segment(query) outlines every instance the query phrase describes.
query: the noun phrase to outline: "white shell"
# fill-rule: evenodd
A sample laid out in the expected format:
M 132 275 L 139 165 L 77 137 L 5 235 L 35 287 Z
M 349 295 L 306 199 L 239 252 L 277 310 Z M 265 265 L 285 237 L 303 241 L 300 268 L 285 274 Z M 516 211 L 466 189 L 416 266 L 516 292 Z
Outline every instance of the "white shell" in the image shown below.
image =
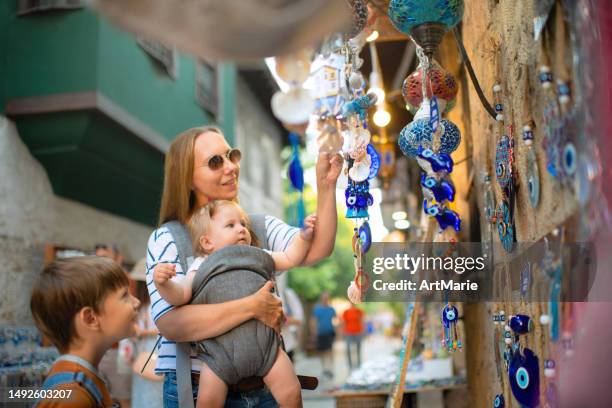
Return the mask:
M 503 121 L 504 119 L 504 115 L 502 114 L 497 114 L 496 116 L 496 120 L 499 121 Z
M 527 146 L 531 146 L 533 141 L 531 139 L 527 139 L 525 140 L 524 141 L 525 145 Z
M 539 319 L 539 320 L 542 325 L 546 325 L 550 324 L 551 320 L 551 316 L 547 314 L 542 314 Z
M 306 90 L 299 89 L 293 89 L 286 93 L 281 92 L 277 92 L 273 95 L 271 103 L 272 110 L 274 114 L 281 122 L 292 125 L 304 124 L 308 122 L 310 115 L 314 109 L 315 105 L 314 102 Z
M 549 378 L 553 378 L 555 375 L 555 369 L 553 368 L 546 368 L 545 367 L 544 372 L 545 377 Z
M 502 88 L 500 84 L 495 84 L 493 87 L 493 91 L 496 92 L 501 92 Z
M 370 174 L 371 160 L 370 156 L 366 154 L 364 159 L 358 162 L 355 162 L 353 166 L 349 171 L 349 175 L 351 179 L 357 182 L 361 182 L 367 180 Z
M 545 65 L 542 65 L 540 68 L 540 72 L 543 73 L 547 73 L 551 71 L 550 67 Z
M 506 338 L 504 339 L 506 344 L 509 345 L 512 343 L 512 339 L 510 338 Z
M 353 280 L 347 289 L 347 296 L 350 301 L 354 304 L 358 304 L 361 303 L 361 292 L 359 288 L 357 286 Z

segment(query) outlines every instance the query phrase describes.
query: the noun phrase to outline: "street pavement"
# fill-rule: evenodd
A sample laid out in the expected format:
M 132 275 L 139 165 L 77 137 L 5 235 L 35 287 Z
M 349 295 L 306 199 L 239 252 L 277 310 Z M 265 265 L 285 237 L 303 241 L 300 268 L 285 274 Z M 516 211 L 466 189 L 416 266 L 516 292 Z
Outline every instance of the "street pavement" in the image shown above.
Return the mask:
M 316 376 L 319 380 L 319 385 L 317 389 L 313 391 L 303 390 L 304 408 L 331 408 L 335 407 L 334 398 L 327 395 L 327 392 L 339 387 L 343 384 L 350 373 L 346 353 L 346 345 L 343 340 L 339 340 L 334 343 L 333 349 L 334 359 L 334 378 L 328 379 L 322 375 L 322 364 L 317 356 L 309 357 L 302 353 L 296 354 L 295 363 L 296 372 L 301 375 L 305 375 Z M 400 349 L 401 340 L 397 338 L 392 338 L 379 334 L 372 334 L 365 338 L 362 344 L 361 351 L 362 363 L 371 359 L 380 357 L 382 355 L 392 354 Z

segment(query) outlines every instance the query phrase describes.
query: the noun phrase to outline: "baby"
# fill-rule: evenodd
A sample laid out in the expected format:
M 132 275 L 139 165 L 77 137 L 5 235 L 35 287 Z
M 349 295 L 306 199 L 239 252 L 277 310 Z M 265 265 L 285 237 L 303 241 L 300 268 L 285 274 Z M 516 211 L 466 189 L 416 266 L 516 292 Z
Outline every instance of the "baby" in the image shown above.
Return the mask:
M 176 279 L 175 265 L 171 264 L 158 264 L 154 270 L 154 283 L 160 294 L 171 305 L 181 305 L 190 301 L 192 294 L 192 284 L 198 270 L 208 255 L 220 249 L 235 245 L 257 246 L 257 238 L 250 232 L 248 216 L 237 203 L 231 201 L 217 200 L 206 205 L 191 217 L 189 228 L 197 257 L 190 267 L 186 276 L 181 282 Z M 285 352 L 279 347 L 272 365 L 262 378 L 281 407 L 301 407 L 301 388 L 291 362 Z M 309 249 L 314 232 L 316 216 L 308 216 L 304 222 L 304 227 L 298 236 L 293 238 L 284 252 L 275 252 L 265 251 L 273 258 L 275 270 L 280 271 L 300 265 Z M 223 407 L 227 395 L 228 385 L 204 360 L 201 367 L 197 407 Z M 202 355 L 203 347 L 198 348 Z

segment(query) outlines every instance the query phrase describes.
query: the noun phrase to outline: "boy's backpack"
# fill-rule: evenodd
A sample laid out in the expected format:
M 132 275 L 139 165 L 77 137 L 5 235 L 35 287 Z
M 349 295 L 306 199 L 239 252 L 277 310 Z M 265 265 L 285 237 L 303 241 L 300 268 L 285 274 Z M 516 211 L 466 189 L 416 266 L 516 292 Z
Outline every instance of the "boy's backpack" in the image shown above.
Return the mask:
M 104 398 L 102 392 L 93 380 L 88 377 L 82 371 L 66 371 L 64 372 L 57 372 L 52 374 L 46 378 L 41 387 L 44 390 L 50 390 L 63 385 L 68 384 L 76 383 L 86 390 L 94 400 L 97 407 L 104 407 Z M 82 365 L 82 361 L 79 359 L 69 355 L 64 355 L 59 357 L 56 361 L 70 361 Z

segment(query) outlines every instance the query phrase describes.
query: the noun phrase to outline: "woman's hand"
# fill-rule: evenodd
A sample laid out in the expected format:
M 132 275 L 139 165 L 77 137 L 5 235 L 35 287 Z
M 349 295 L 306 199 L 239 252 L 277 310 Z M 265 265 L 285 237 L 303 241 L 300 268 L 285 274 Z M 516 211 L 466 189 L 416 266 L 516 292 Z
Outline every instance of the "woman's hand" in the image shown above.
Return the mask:
M 322 152 L 319 153 L 316 165 L 316 170 L 317 188 L 335 188 L 337 180 L 342 170 L 343 163 L 343 159 L 341 155 L 337 154 L 330 156 L 329 153 Z
M 272 291 L 274 284 L 272 281 L 268 281 L 261 289 L 254 294 L 250 296 L 252 303 L 253 312 L 255 318 L 273 329 L 277 332 L 280 332 L 280 329 L 284 321 L 284 315 L 282 309 L 282 302 Z

